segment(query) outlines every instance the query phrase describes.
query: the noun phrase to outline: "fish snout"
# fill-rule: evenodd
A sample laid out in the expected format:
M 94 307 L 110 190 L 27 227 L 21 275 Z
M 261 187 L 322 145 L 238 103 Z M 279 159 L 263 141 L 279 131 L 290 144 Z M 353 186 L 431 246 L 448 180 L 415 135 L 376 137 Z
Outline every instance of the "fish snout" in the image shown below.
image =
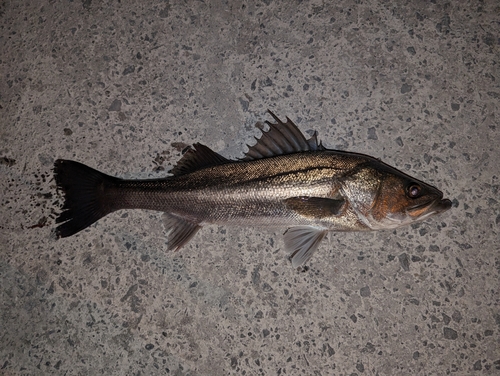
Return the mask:
M 438 200 L 434 206 L 434 208 L 438 214 L 439 213 L 446 211 L 450 209 L 452 205 L 452 201 L 448 199 L 440 199 L 439 202 Z

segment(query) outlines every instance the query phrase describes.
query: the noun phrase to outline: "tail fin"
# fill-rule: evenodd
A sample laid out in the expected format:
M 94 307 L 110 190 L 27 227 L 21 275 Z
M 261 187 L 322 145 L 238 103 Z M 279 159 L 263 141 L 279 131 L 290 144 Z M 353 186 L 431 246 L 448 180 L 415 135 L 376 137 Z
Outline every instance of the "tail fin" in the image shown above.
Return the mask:
M 106 196 L 110 188 L 114 186 L 119 179 L 104 174 L 83 164 L 74 161 L 58 159 L 54 165 L 54 174 L 57 185 L 64 193 L 65 197 L 65 201 L 62 212 L 56 220 L 56 223 L 62 223 L 55 230 L 57 238 L 68 237 L 84 229 L 101 218 L 117 209 L 113 204 L 113 200 Z

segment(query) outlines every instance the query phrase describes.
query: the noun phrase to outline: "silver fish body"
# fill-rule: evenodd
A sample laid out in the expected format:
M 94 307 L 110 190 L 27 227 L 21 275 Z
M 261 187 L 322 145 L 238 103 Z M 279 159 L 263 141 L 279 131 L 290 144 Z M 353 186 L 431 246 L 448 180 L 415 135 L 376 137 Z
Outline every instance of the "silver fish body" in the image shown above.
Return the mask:
M 108 176 L 79 163 L 65 160 L 57 160 L 55 164 L 56 183 L 65 193 L 66 202 L 58 222 L 64 222 L 55 230 L 59 237 L 69 236 L 83 229 L 105 215 L 119 209 L 146 209 L 165 212 L 165 223 L 169 233 L 168 249 L 180 249 L 205 224 L 278 227 L 288 228 L 284 235 L 285 244 L 294 268 L 304 264 L 311 256 L 328 231 L 362 231 L 394 228 L 420 220 L 449 209 L 452 205 L 436 188 L 415 179 L 368 155 L 326 149 L 317 141 L 316 136 L 306 139 L 289 119 L 284 123 L 271 113 L 277 123 L 268 123 L 270 127 L 240 161 L 228 160 L 201 144 L 194 144 L 173 169 L 171 177 L 152 180 L 125 180 Z
M 346 161 L 332 152 L 320 151 L 285 155 L 250 161 L 237 162 L 210 167 L 171 179 L 156 180 L 147 182 L 121 181 L 117 186 L 114 195 L 122 195 L 121 203 L 128 208 L 139 208 L 163 211 L 202 224 L 254 225 L 284 227 L 299 225 L 308 225 L 321 226 L 331 230 L 353 230 L 360 229 L 361 224 L 357 221 L 344 220 L 338 216 L 329 215 L 318 217 L 302 215 L 286 201 L 291 198 L 298 197 L 334 198 L 338 193 L 342 176 L 349 170 L 348 163 L 354 167 L 356 160 Z M 347 168 L 337 169 L 339 158 Z

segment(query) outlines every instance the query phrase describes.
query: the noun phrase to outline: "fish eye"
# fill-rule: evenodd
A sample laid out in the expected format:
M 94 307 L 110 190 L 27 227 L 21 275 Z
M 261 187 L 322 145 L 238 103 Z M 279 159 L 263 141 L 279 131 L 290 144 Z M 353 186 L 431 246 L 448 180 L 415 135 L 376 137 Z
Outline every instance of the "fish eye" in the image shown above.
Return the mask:
M 408 185 L 407 189 L 407 193 L 408 197 L 412 198 L 416 198 L 420 196 L 421 192 L 422 189 L 420 185 L 416 183 L 412 183 Z

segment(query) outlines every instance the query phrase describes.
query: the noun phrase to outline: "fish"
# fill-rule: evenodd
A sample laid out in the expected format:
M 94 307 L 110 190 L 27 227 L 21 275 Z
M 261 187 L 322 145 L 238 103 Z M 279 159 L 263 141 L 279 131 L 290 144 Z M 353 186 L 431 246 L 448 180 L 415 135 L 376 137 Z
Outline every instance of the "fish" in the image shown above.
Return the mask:
M 392 229 L 426 219 L 451 208 L 452 202 L 444 197 L 440 190 L 401 171 L 369 155 L 325 148 L 318 140 L 316 132 L 308 139 L 288 117 L 284 122 L 269 110 L 274 122 L 266 121 L 269 130 L 264 130 L 262 123 L 256 123 L 262 134 L 243 156 L 236 160 L 228 159 L 201 143 L 191 145 L 170 172 L 171 176 L 155 179 L 137 180 L 123 179 L 105 174 L 76 161 L 57 159 L 54 164 L 54 175 L 58 190 L 63 191 L 64 203 L 57 219 L 56 238 L 65 238 L 76 234 L 110 213 L 124 209 L 137 209 L 161 211 L 167 235 L 167 250 L 179 250 L 206 224 L 284 228 L 284 246 L 293 267 L 298 269 L 307 263 L 329 231 L 366 231 Z

